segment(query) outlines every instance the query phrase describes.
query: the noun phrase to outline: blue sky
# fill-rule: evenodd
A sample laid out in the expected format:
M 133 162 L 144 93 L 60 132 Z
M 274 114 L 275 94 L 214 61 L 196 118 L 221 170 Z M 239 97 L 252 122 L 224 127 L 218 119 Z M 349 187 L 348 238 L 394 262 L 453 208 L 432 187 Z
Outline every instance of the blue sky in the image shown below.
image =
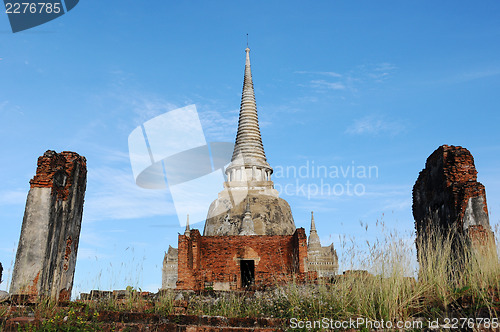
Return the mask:
M 249 36 L 253 77 L 264 146 L 270 165 L 275 168 L 275 183 L 281 186 L 322 184 L 345 186 L 347 180 L 364 188 L 363 195 L 306 195 L 291 191 L 280 195 L 290 203 L 297 227 L 309 229 L 310 213 L 313 209 L 323 246 L 333 241 L 342 259 L 342 238 L 353 238 L 361 246 L 382 233 L 377 221 L 383 220 L 388 229 L 398 231 L 410 244 L 413 225 L 411 210 L 411 189 L 428 156 L 441 144 L 460 145 L 470 149 L 475 159 L 479 179 L 486 187 L 491 225 L 500 221 L 500 146 L 498 130 L 500 119 L 500 3 L 496 1 L 467 2 L 463 1 L 279 1 L 272 3 L 261 1 L 178 2 L 160 1 L 122 1 L 81 1 L 70 13 L 39 27 L 12 34 L 6 14 L 0 14 L 0 102 L 2 171 L 0 175 L 0 260 L 5 270 L 1 288 L 5 290 L 17 247 L 29 182 L 35 172 L 37 158 L 49 149 L 74 151 L 88 158 L 88 179 L 85 207 L 73 293 L 95 289 L 122 289 L 130 285 L 154 291 L 161 285 L 161 265 L 165 249 L 177 245 L 178 221 L 169 191 L 146 190 L 135 186 L 130 164 L 127 138 L 134 128 L 162 113 L 191 104 L 197 107 L 207 141 L 234 141 L 243 79 L 246 32 Z M 378 173 L 370 178 L 356 176 L 312 178 L 278 175 L 277 169 L 308 167 L 317 166 L 344 168 L 376 166 Z

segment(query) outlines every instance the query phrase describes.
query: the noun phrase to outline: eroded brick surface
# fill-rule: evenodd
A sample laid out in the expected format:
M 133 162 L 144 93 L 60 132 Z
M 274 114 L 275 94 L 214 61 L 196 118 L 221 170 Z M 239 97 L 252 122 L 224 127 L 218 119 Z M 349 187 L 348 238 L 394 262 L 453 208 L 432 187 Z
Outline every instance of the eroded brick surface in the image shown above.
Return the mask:
M 41 187 L 52 188 L 53 193 L 57 194 L 58 199 L 67 200 L 71 186 L 76 183 L 81 186 L 86 184 L 86 161 L 85 157 L 81 156 L 74 152 L 64 151 L 60 153 L 51 150 L 47 150 L 44 154 L 38 158 L 36 174 L 32 180 L 30 180 L 30 188 Z M 75 174 L 75 168 L 79 168 L 77 174 Z
M 481 183 L 477 182 L 477 171 L 475 167 L 473 157 L 469 151 L 463 147 L 442 145 L 428 157 L 425 167 L 421 172 L 413 188 L 413 213 L 415 220 L 415 227 L 417 231 L 417 243 L 422 240 L 430 230 L 440 230 L 444 235 L 451 231 L 459 235 L 464 235 L 469 238 L 474 245 L 484 244 L 494 238 L 490 228 L 487 205 L 486 201 L 485 188 Z
M 31 181 L 23 221 L 10 290 L 13 295 L 26 295 L 30 298 L 36 299 L 41 296 L 49 296 L 56 300 L 68 300 L 71 293 L 82 219 L 87 170 L 85 157 L 73 152 L 66 151 L 59 153 L 48 149 L 38 160 L 36 173 Z
M 298 228 L 293 235 L 249 236 L 201 236 L 198 230 L 192 230 L 189 236 L 179 234 L 178 279 L 177 285 L 178 289 L 185 289 L 200 290 L 208 288 L 230 290 L 241 289 L 242 285 L 240 265 L 241 260 L 253 260 L 255 268 L 255 286 L 265 286 L 292 280 L 294 278 L 301 280 L 307 278 L 305 265 L 307 258 L 307 239 L 303 228 Z
M 228 331 L 234 332 L 239 331 L 243 332 L 248 331 L 258 331 L 262 332 L 283 331 L 287 323 L 287 319 L 259 318 L 230 318 L 215 316 L 170 315 L 166 316 L 155 314 L 100 311 L 94 324 L 100 331 L 172 331 L 193 331 L 198 332 L 215 331 L 219 332 Z M 3 330 L 5 332 L 12 332 L 32 328 L 37 328 L 42 325 L 43 319 L 38 319 L 34 317 L 17 317 L 6 320 Z M 79 318 L 86 322 L 88 318 L 83 315 Z M 91 324 L 90 321 L 86 324 Z M 60 326 L 62 331 L 63 326 Z

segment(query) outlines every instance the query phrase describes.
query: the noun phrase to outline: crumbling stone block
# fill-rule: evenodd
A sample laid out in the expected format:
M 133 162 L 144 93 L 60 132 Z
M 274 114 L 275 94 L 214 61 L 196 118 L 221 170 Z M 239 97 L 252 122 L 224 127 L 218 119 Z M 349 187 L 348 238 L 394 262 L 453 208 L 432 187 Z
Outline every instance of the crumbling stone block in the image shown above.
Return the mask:
M 433 152 L 427 159 L 425 168 L 421 171 L 413 189 L 413 213 L 417 235 L 417 246 L 424 241 L 431 231 L 439 231 L 445 236 L 451 232 L 458 237 L 462 237 L 475 247 L 492 245 L 494 237 L 490 227 L 484 186 L 477 181 L 477 171 L 475 167 L 473 157 L 469 151 L 463 147 L 443 145 Z M 456 246 L 461 246 L 460 241 L 456 241 Z
M 10 292 L 17 295 L 27 295 L 33 300 L 43 296 L 62 301 L 70 298 L 73 282 L 81 226 L 86 185 L 86 159 L 76 153 L 67 151 L 59 153 L 48 150 L 39 159 L 35 177 L 30 182 L 30 188 L 27 199 L 19 243 L 16 256 Z
M 173 303 L 173 313 L 171 314 L 178 315 L 184 315 L 187 313 L 188 303 L 186 300 L 175 300 Z

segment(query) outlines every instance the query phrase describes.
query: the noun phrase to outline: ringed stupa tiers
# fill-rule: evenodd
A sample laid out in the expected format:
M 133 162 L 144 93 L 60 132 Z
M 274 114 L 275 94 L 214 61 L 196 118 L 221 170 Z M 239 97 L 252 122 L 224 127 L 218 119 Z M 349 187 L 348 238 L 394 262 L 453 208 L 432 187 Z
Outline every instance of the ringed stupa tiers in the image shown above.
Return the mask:
M 172 288 L 190 290 L 236 290 L 251 287 L 265 287 L 280 282 L 314 280 L 321 277 L 328 278 L 334 276 L 338 269 L 337 255 L 332 245 L 322 248 L 313 220 L 308 244 L 304 228 L 296 228 L 289 204 L 280 197 L 271 179 L 273 170 L 267 161 L 260 131 L 250 63 L 250 50 L 247 46 L 243 87 L 236 140 L 231 161 L 225 171 L 226 177 L 222 190 L 209 207 L 203 235 L 196 229 L 189 229 L 188 222 L 185 233 L 178 236 L 178 249 L 170 247 L 165 255 L 163 265 L 162 288 Z
M 225 235 L 239 235 L 242 230 L 242 223 L 247 212 L 248 204 L 255 235 L 292 235 L 296 229 L 290 207 L 286 201 L 278 197 L 278 193 L 275 189 L 271 177 L 273 170 L 267 161 L 261 137 L 250 63 L 250 49 L 246 48 L 246 58 L 243 87 L 236 140 L 231 162 L 225 171 L 228 180 L 224 184 L 224 189 L 210 206 L 204 231 L 204 236 Z
M 228 176 L 230 181 L 237 181 L 243 178 L 258 181 L 265 182 L 269 181 L 273 170 L 267 162 L 262 141 L 259 127 L 258 116 L 253 85 L 249 53 L 250 49 L 246 47 L 246 58 L 244 79 L 237 135 L 231 165 L 225 170 Z

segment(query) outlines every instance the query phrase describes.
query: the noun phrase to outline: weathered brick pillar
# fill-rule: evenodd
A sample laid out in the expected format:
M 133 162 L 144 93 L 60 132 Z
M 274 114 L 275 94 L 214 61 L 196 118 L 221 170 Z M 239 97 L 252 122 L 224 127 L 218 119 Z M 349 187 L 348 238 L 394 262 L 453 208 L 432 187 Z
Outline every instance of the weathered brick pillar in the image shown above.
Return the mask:
M 28 195 L 10 289 L 10 293 L 16 295 L 20 294 L 29 295 L 33 301 L 41 297 L 50 297 L 56 300 L 69 300 L 72 289 L 81 226 L 86 185 L 86 159 L 76 153 L 66 151 L 59 153 L 48 150 L 44 155 L 38 158 L 36 174 L 30 182 L 30 189 Z
M 178 272 L 177 289 L 190 290 L 197 290 L 198 281 L 198 275 L 201 239 L 201 235 L 197 229 L 193 229 L 189 236 L 185 235 L 179 235 L 178 240 Z
M 462 245 L 460 238 L 466 240 L 467 244 L 476 249 L 487 246 L 494 245 L 494 235 L 490 227 L 484 186 L 477 181 L 477 173 L 471 153 L 463 147 L 442 145 L 428 157 L 425 167 L 421 172 L 413 188 L 413 213 L 417 235 L 417 250 L 419 249 L 418 245 L 424 243 L 430 232 L 440 232 L 444 237 L 451 232 L 458 238 L 453 244 L 458 248 Z
M 293 235 L 293 255 L 294 255 L 292 263 L 292 271 L 296 273 L 302 274 L 307 272 L 307 260 L 308 256 L 307 241 L 307 237 L 305 233 L 305 228 L 297 228 Z

